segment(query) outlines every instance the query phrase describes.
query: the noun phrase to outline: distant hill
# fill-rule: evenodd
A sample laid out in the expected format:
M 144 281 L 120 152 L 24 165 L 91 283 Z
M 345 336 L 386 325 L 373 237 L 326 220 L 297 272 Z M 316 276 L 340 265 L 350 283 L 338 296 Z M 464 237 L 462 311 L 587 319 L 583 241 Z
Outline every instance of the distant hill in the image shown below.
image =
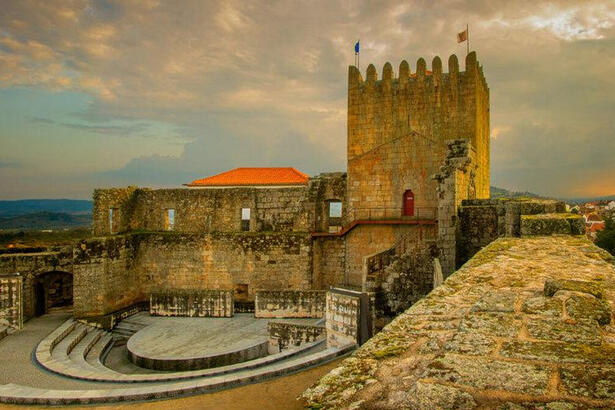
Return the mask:
M 92 200 L 58 199 L 25 199 L 23 200 L 0 200 L 0 217 L 11 217 L 41 212 L 62 213 L 71 215 L 88 214 L 92 214 Z
M 551 198 L 533 193 L 529 192 L 518 192 L 492 186 L 491 185 L 490 190 L 491 198 L 516 198 L 520 197 L 541 198 Z M 599 201 L 608 201 L 615 200 L 615 195 L 608 195 L 610 196 L 594 197 L 564 198 L 556 198 L 564 201 L 569 204 L 579 204 L 588 202 Z
M 491 198 L 518 198 L 522 197 L 529 198 L 547 198 L 540 195 L 525 191 L 524 192 L 512 191 L 506 189 L 490 186 L 490 194 Z
M 91 225 L 92 218 L 92 214 L 71 214 L 59 212 L 48 212 L 38 212 L 21 215 L 5 217 L 0 217 L 0 229 L 9 230 L 47 230 L 45 229 L 56 230 L 80 227 L 86 227 Z
M 610 196 L 595 197 L 573 198 L 565 199 L 566 202 L 576 204 L 581 204 L 589 202 L 600 201 L 610 201 L 615 200 L 615 195 L 608 195 Z

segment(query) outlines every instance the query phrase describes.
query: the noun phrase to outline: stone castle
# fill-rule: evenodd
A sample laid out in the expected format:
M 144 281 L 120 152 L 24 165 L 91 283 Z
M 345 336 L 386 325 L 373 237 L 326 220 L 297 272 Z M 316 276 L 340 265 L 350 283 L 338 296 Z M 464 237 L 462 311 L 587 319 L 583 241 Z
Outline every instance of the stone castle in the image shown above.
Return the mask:
M 475 52 L 467 54 L 463 72 L 455 55 L 448 59 L 448 72 L 443 72 L 441 58 L 435 57 L 429 71 L 424 59 L 417 60 L 415 73 L 404 60 L 395 76 L 390 62 L 384 65 L 380 79 L 374 66 L 368 66 L 365 79 L 354 65 L 348 68 L 347 172 L 326 173 L 310 177 L 292 168 L 240 168 L 187 183 L 185 188 L 157 189 L 130 187 L 94 190 L 93 238 L 68 247 L 50 248 L 43 252 L 0 255 L 0 286 L 2 298 L 0 322 L 18 330 L 27 318 L 38 316 L 57 306 L 72 303 L 74 321 L 61 326 L 35 351 L 41 365 L 55 372 L 91 380 L 159 381 L 156 375 L 113 375 L 93 369 L 86 370 L 54 361 L 54 346 L 78 346 L 90 329 L 67 341 L 83 325 L 103 331 L 119 328 L 127 318 L 142 310 L 153 316 L 232 317 L 238 313 L 253 312 L 255 318 L 321 318 L 325 324 L 274 322 L 268 324 L 269 339 L 280 356 L 288 346 L 303 346 L 325 339 L 328 348 L 319 360 L 328 360 L 370 340 L 340 367 L 340 372 L 304 395 L 313 406 L 344 407 L 371 379 L 384 399 L 370 398 L 365 406 L 404 407 L 385 393 L 404 391 L 405 386 L 390 386 L 381 359 L 396 359 L 410 348 L 428 355 L 445 349 L 443 338 L 461 337 L 454 354 L 461 370 L 474 364 L 472 348 L 487 365 L 494 360 L 483 347 L 487 334 L 490 348 L 501 345 L 502 336 L 515 343 L 540 337 L 541 321 L 529 338 L 521 323 L 532 322 L 542 311 L 533 305 L 522 311 L 525 303 L 562 305 L 535 293 L 547 276 L 543 265 L 532 280 L 515 276 L 522 268 L 495 275 L 475 267 L 501 268 L 497 263 L 529 256 L 528 251 L 514 253 L 525 236 L 583 235 L 584 219 L 566 214 L 562 201 L 489 199 L 489 89 Z M 476 404 L 466 391 L 447 387 L 446 375 L 441 382 L 413 380 L 413 408 L 450 407 L 448 396 Z M 614 290 L 612 267 L 604 267 L 607 257 L 575 239 L 564 243 L 566 247 L 583 246 L 581 255 L 600 260 L 601 275 Z M 0 402 L 53 403 L 46 393 L 4 393 L 0 385 Z M 194 386 L 181 391 L 200 392 L 220 385 L 199 378 Z M 601 326 L 610 324 L 611 312 L 600 302 Z M 106 352 L 110 342 L 98 349 L 100 334 L 84 351 Z M 507 364 L 491 369 L 486 365 L 486 374 L 507 375 Z M 530 242 L 537 254 L 556 240 Z M 124 400 L 141 399 L 143 391 L 126 389 Z M 173 397 L 173 383 L 157 393 L 158 397 Z M 132 353 L 135 365 L 159 367 Z M 514 323 L 501 331 L 497 314 Z M 605 343 L 592 323 L 593 343 Z M 93 393 L 82 403 L 107 400 Z M 471 316 L 475 311 L 488 312 L 489 318 Z M 431 377 L 439 378 L 441 367 L 434 367 Z M 394 322 L 371 338 L 396 315 Z M 566 282 L 561 289 L 578 289 Z M 346 394 L 344 385 L 357 387 Z M 178 373 L 173 379 L 193 377 Z M 595 277 L 584 275 L 590 286 Z M 570 282 L 568 272 L 560 276 Z M 479 336 L 470 330 L 480 328 Z
M 311 178 L 284 179 L 284 169 L 240 169 L 189 184 L 190 189 L 144 189 L 140 188 L 98 189 L 94 192 L 94 235 L 107 237 L 104 247 L 113 246 L 120 263 L 94 267 L 88 263 L 82 275 L 75 275 L 75 315 L 84 317 L 104 314 L 147 299 L 152 291 L 168 289 L 233 289 L 235 300 L 254 301 L 255 290 L 316 290 L 339 286 L 371 291 L 365 267 L 367 257 L 386 251 L 427 244 L 440 246 L 439 260 L 445 276 L 454 270 L 455 258 L 452 217 L 462 199 L 489 197 L 489 90 L 474 52 L 466 58 L 466 70 L 461 72 L 455 55 L 448 60 L 448 73 L 443 72 L 440 58 L 435 58 L 429 72 L 423 59 L 418 59 L 416 73 L 410 73 L 408 62 L 402 62 L 395 78 L 390 63 L 385 64 L 380 80 L 373 65 L 369 65 L 365 81 L 356 67 L 350 66 L 348 76 L 348 172 L 322 174 Z M 431 289 L 433 272 L 420 280 L 423 294 Z M 278 179 L 263 174 L 278 171 Z M 87 243 L 82 253 L 93 252 Z M 252 179 L 241 179 L 242 172 Z

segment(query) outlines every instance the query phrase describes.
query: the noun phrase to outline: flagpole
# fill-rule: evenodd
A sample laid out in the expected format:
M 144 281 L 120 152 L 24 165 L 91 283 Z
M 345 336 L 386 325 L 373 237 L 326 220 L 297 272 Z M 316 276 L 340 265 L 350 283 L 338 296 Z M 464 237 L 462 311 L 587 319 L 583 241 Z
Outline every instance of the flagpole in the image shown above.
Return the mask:
M 466 27 L 467 37 L 467 54 L 469 54 L 469 37 L 470 39 L 469 32 L 469 26 L 467 23 Z

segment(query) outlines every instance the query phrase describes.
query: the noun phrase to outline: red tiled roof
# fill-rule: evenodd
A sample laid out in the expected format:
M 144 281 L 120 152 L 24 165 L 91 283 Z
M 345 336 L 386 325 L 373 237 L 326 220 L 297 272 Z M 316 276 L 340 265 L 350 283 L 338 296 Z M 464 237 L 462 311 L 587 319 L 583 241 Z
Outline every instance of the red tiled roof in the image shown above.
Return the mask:
M 191 183 L 184 185 L 192 187 L 215 186 L 242 186 L 265 185 L 308 185 L 309 176 L 291 167 L 265 167 L 243 168 L 238 168 L 205 178 L 192 181 Z
M 591 232 L 597 232 L 603 230 L 605 227 L 605 223 L 603 222 L 594 222 L 589 228 L 588 226 L 588 231 Z

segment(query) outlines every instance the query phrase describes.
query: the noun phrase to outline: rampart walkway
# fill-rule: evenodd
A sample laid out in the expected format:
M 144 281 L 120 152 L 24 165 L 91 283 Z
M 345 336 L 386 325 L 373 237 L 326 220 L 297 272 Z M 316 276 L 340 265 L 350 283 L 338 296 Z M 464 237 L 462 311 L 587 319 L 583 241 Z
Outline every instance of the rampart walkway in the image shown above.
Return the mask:
M 303 395 L 308 404 L 318 408 L 388 409 L 465 408 L 527 409 L 551 402 L 550 408 L 572 409 L 591 408 L 615 408 L 615 329 L 612 310 L 615 299 L 615 258 L 582 237 L 568 236 L 526 238 L 502 238 L 487 246 L 436 289 L 401 315 Z

